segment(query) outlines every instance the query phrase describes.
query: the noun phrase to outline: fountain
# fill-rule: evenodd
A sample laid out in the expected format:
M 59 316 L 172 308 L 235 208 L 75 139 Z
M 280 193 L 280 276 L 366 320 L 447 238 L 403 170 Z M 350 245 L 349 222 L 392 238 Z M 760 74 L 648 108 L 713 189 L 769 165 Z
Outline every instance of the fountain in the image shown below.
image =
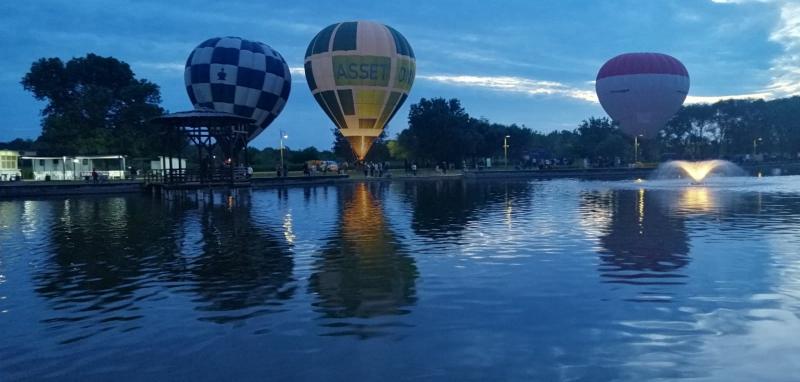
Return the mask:
M 692 179 L 694 184 L 702 183 L 705 179 L 714 176 L 745 176 L 746 172 L 742 168 L 731 162 L 723 160 L 710 160 L 693 162 L 680 160 L 676 160 L 661 164 L 656 170 L 653 177 L 659 179 L 680 179 L 688 176 Z

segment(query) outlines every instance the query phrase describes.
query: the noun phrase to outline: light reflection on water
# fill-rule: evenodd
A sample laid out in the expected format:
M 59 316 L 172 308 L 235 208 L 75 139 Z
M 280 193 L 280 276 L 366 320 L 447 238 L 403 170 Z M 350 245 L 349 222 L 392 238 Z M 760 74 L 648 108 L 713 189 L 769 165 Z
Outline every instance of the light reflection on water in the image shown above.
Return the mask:
M 161 201 L 139 196 L 0 201 L 0 374 L 4 379 L 139 379 L 240 380 L 244 379 L 391 380 L 609 380 L 677 379 L 724 380 L 791 380 L 798 372 L 800 316 L 800 178 L 721 179 L 700 186 L 670 182 L 585 182 L 570 180 L 519 182 L 473 182 L 451 181 L 354 184 L 219 194 L 197 200 Z

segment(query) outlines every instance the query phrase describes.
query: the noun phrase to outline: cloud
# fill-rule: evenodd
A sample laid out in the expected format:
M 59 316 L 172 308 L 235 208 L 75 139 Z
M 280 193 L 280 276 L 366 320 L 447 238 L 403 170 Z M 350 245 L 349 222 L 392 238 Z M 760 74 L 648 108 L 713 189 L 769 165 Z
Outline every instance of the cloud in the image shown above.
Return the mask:
M 800 3 L 789 0 L 711 0 L 711 2 L 725 4 L 768 3 L 779 6 L 779 21 L 770 34 L 769 40 L 778 44 L 784 49 L 781 55 L 772 59 L 769 71 L 771 75 L 771 81 L 764 89 L 756 93 L 752 94 L 767 99 L 800 95 Z
M 770 40 L 779 44 L 783 47 L 783 53 L 772 61 L 772 65 L 770 69 L 772 76 L 771 84 L 767 88 L 770 92 L 777 96 L 787 96 L 800 94 L 800 4 L 796 3 L 786 2 L 781 5 L 780 12 L 780 21 L 770 36 Z
M 502 92 L 532 95 L 542 95 L 557 96 L 592 103 L 599 103 L 598 99 L 594 90 L 594 81 L 584 82 L 591 87 L 574 87 L 559 82 L 538 80 L 520 77 L 504 76 L 438 75 L 417 77 L 420 79 L 455 86 L 481 88 Z M 690 104 L 707 103 L 714 103 L 721 100 L 730 99 L 748 99 L 769 98 L 772 94 L 768 92 L 757 92 L 753 93 L 726 95 L 699 96 L 689 95 L 684 103 Z
M 771 2 L 774 0 L 712 0 L 710 1 L 714 3 L 725 4 L 734 4 L 753 3 L 764 3 Z
M 138 61 L 136 62 L 132 62 L 131 66 L 135 68 L 141 68 L 147 70 L 153 70 L 174 73 L 184 73 L 185 64 L 178 62 L 148 62 Z
M 599 103 L 594 88 L 595 80 L 583 82 L 585 87 L 576 87 L 553 81 L 541 80 L 515 76 L 484 76 L 439 74 L 437 75 L 418 75 L 417 80 L 428 81 L 457 87 L 480 88 L 500 92 L 522 94 L 532 96 L 555 96 L 592 103 Z M 773 91 L 765 91 L 744 94 L 701 96 L 689 95 L 684 103 L 688 104 L 713 103 L 727 99 L 756 99 L 761 98 L 768 99 L 773 97 Z M 133 62 L 132 67 L 174 73 L 183 73 L 185 64 L 177 62 Z M 295 66 L 290 66 L 289 70 L 294 77 L 294 82 L 305 82 L 305 72 L 303 67 Z M 791 85 L 797 87 L 796 83 Z
M 759 93 L 737 94 L 732 95 L 710 96 L 698 96 L 688 95 L 684 103 L 687 104 L 711 104 L 715 103 L 719 101 L 731 99 L 766 99 L 770 98 L 772 94 L 768 92 L 763 92 Z
M 481 88 L 503 92 L 524 94 L 531 95 L 543 95 L 558 96 L 596 103 L 597 101 L 594 91 L 576 88 L 558 82 L 539 80 L 521 77 L 509 76 L 485 76 L 463 75 L 449 75 L 442 74 L 438 75 L 425 75 L 417 76 L 418 79 L 455 86 Z

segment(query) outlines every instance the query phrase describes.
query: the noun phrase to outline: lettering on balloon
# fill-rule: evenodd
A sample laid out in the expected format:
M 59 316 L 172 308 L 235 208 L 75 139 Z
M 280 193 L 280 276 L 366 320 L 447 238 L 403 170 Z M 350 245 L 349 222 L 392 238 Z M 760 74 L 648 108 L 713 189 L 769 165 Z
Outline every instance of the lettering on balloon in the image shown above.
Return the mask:
M 391 70 L 391 60 L 389 57 L 373 56 L 334 56 L 332 60 L 334 79 L 337 86 L 388 86 Z
M 398 59 L 397 64 L 397 71 L 395 79 L 395 87 L 404 90 L 408 92 L 413 84 L 415 76 L 415 62 L 411 60 L 405 59 Z

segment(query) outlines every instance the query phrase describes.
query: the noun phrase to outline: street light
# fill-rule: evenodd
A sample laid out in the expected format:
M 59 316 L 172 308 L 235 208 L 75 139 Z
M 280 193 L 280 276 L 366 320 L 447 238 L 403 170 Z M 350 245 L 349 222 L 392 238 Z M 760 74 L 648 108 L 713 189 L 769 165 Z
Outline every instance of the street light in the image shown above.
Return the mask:
M 281 169 L 281 173 L 285 178 L 287 174 L 285 170 L 284 163 L 284 156 L 283 152 L 284 148 L 284 142 L 283 144 L 284 139 L 288 139 L 288 135 L 283 131 L 281 129 L 280 134 L 280 155 Z
M 754 158 L 753 158 L 755 161 L 755 157 L 757 150 L 757 142 L 761 142 L 762 140 L 762 138 L 760 137 L 753 140 L 753 154 Z
M 638 163 L 638 152 L 639 146 L 638 137 L 642 136 L 644 135 L 639 134 L 634 137 L 635 140 L 634 145 L 634 164 Z
M 504 149 L 505 165 L 506 169 L 508 166 L 508 149 L 509 145 L 508 144 L 508 140 L 510 137 L 510 135 L 505 135 L 504 139 L 504 143 L 503 147 Z

